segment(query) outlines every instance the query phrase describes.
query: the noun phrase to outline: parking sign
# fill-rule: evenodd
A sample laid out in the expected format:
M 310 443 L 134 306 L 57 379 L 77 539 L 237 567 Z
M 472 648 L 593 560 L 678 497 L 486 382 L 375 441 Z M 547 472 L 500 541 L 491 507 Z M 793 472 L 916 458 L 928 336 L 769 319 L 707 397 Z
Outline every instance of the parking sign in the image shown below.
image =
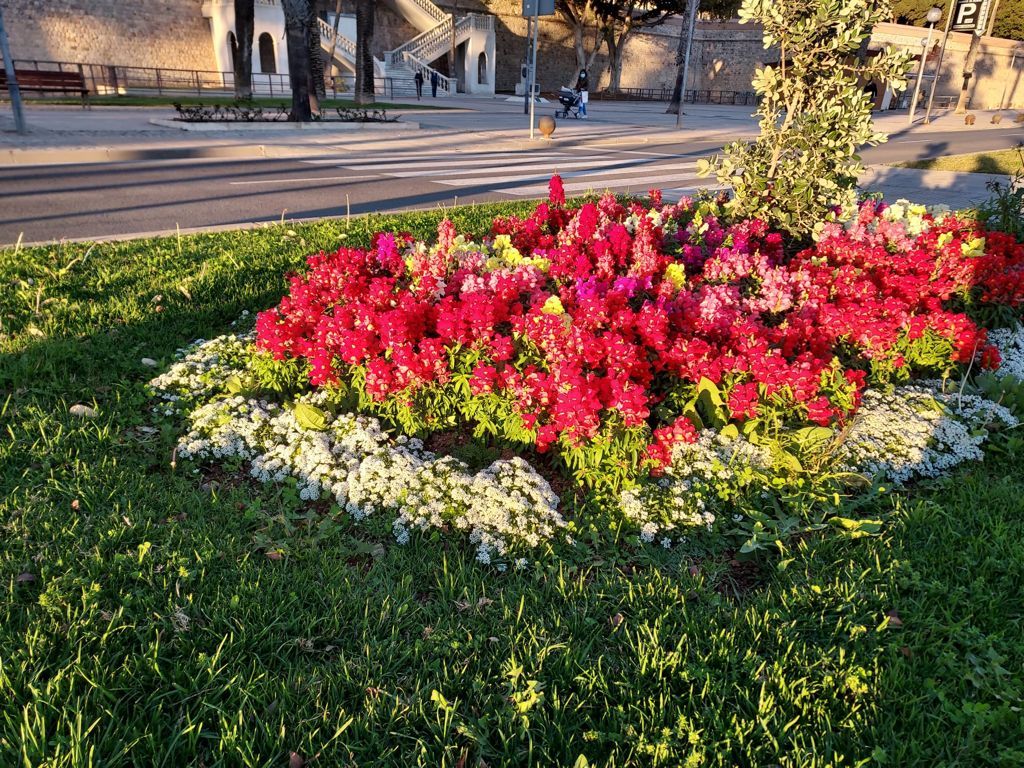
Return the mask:
M 989 0 L 955 0 L 952 23 L 950 28 L 954 31 L 982 34 L 985 30 L 989 8 Z

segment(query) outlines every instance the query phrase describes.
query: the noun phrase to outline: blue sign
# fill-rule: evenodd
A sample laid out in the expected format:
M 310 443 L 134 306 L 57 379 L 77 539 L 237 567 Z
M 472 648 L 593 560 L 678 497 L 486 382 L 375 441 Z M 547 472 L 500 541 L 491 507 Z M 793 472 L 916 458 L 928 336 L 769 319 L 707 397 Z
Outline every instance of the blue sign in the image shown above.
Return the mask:
M 523 9 L 522 14 L 524 17 L 539 16 L 550 16 L 555 14 L 555 0 L 523 0 Z

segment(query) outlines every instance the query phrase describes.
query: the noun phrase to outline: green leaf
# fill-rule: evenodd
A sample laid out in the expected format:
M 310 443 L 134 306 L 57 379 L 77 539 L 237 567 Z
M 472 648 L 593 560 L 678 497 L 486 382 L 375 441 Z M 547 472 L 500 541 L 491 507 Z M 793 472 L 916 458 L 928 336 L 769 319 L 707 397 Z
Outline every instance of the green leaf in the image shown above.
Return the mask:
M 854 519 L 839 517 L 833 517 L 828 521 L 833 525 L 840 528 L 841 533 L 851 538 L 858 538 L 876 535 L 880 533 L 883 523 L 881 520 L 868 519 Z
M 232 375 L 225 381 L 224 386 L 225 391 L 230 395 L 236 395 L 241 393 L 244 388 L 243 383 L 238 375 Z
M 708 378 L 702 377 L 697 385 L 696 391 L 699 396 L 704 395 L 716 406 L 724 406 L 725 403 L 721 395 L 721 392 L 718 386 Z
M 326 428 L 328 418 L 326 413 L 321 409 L 307 403 L 301 402 L 295 405 L 294 414 L 297 423 L 304 429 L 316 431 L 321 431 Z

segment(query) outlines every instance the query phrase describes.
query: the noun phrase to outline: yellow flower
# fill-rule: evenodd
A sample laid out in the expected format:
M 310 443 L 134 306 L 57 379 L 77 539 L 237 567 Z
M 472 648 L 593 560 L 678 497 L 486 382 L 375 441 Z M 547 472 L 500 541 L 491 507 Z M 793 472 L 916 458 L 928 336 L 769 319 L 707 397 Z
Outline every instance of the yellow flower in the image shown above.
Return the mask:
M 984 237 L 978 237 L 961 244 L 961 249 L 964 256 L 970 257 L 974 257 L 983 255 L 986 241 Z
M 671 263 L 666 267 L 664 277 L 668 281 L 678 290 L 685 286 L 686 280 L 685 268 L 682 264 L 676 263 Z
M 563 315 L 565 310 L 558 296 L 550 296 L 545 302 L 541 310 L 543 314 Z

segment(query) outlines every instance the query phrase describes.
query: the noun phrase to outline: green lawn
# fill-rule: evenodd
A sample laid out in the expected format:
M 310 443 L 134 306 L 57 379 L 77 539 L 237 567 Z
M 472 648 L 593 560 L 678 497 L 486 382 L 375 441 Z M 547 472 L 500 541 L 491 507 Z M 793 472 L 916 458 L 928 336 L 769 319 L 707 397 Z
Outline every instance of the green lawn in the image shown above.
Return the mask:
M 577 559 L 505 575 L 475 564 L 472 548 L 451 541 L 414 541 L 406 546 L 300 506 L 280 487 L 256 488 L 220 472 L 170 466 L 173 432 L 150 433 L 144 356 L 166 365 L 179 345 L 225 331 L 239 314 L 275 303 L 307 251 L 367 241 L 371 230 L 395 227 L 426 236 L 441 214 L 431 213 L 300 226 L 146 241 L 0 252 L 0 436 L 0 766 L 285 766 L 293 750 L 315 766 L 965 766 L 1024 765 L 1024 457 L 1001 455 L 869 511 L 886 516 L 884 535 L 874 538 L 804 537 L 785 555 L 750 564 L 732 562 L 717 541 L 691 554 L 605 542 L 583 547 Z M 498 206 L 454 211 L 460 230 L 482 232 Z M 80 401 L 97 407 L 95 421 L 72 418 L 67 407 Z
M 1019 149 L 989 151 L 981 153 L 949 156 L 897 164 L 901 167 L 930 170 L 969 172 L 1013 175 L 1024 170 L 1024 157 Z
M 193 93 L 183 92 L 159 96 L 138 96 L 134 95 L 114 96 L 93 95 L 88 98 L 89 106 L 171 107 L 174 103 L 230 106 L 237 102 L 233 97 L 221 96 L 198 96 Z M 433 101 L 403 104 L 380 101 L 370 105 L 360 105 L 349 99 L 327 99 L 321 102 L 322 108 L 331 109 L 336 107 L 398 110 L 453 109 Z M 28 104 L 81 105 L 81 98 L 47 98 L 31 100 Z M 253 100 L 255 104 L 265 107 L 290 106 L 290 99 L 267 97 L 258 97 Z

